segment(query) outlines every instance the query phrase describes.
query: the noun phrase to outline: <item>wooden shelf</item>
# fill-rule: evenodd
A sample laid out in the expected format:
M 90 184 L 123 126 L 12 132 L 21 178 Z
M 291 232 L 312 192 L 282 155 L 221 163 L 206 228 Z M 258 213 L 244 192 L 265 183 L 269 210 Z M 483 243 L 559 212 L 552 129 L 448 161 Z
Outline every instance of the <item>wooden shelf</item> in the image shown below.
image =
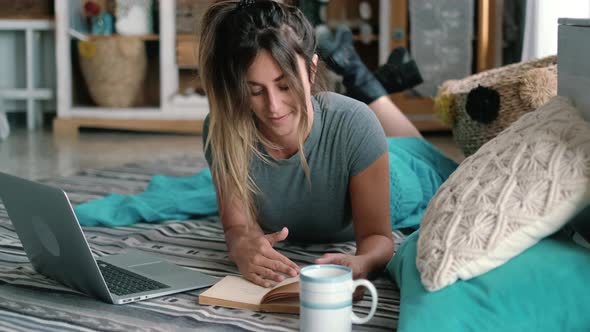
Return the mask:
M 197 37 L 193 34 L 176 34 L 176 63 L 180 68 L 185 69 L 196 69 L 198 64 L 197 53 L 198 55 L 198 42 Z
M 52 21 L 56 18 L 52 15 L 17 15 L 15 16 L 0 16 L 0 20 L 48 20 Z
M 74 0 L 55 0 L 57 71 L 57 105 L 58 115 L 54 122 L 55 134 L 59 136 L 64 135 L 76 136 L 79 128 L 107 128 L 140 131 L 150 131 L 190 133 L 199 133 L 202 128 L 202 121 L 208 113 L 208 104 L 206 98 L 181 98 L 177 96 L 179 85 L 179 69 L 175 57 L 176 38 L 175 21 L 175 0 L 159 1 L 159 34 L 151 34 L 135 36 L 145 41 L 157 41 L 146 43 L 146 52 L 148 52 L 148 73 L 144 87 L 144 99 L 138 104 L 144 107 L 112 108 L 93 106 L 89 93 L 81 82 L 82 74 L 77 62 L 78 55 L 72 48 L 76 46 L 71 40 L 86 36 L 80 32 L 85 30 L 73 18 L 80 14 Z M 133 36 L 115 34 L 111 36 L 90 35 L 90 40 L 97 40 L 114 36 L 129 37 Z
M 195 134 L 200 134 L 202 130 L 203 120 L 174 120 L 158 119 L 148 120 L 126 119 L 102 118 L 88 118 L 74 117 L 72 118 L 55 118 L 53 122 L 53 132 L 56 137 L 77 137 L 80 128 L 93 128 L 112 129 L 138 131 Z
M 139 38 L 145 41 L 156 41 L 160 39 L 160 36 L 157 34 L 137 35 L 126 35 L 114 34 L 112 35 L 87 35 L 89 41 L 102 39 L 114 37 L 124 37 L 135 38 Z
M 143 35 L 140 39 L 159 42 L 147 44 L 158 49 L 158 58 L 157 81 L 159 85 L 160 102 L 152 107 L 123 109 L 118 110 L 90 107 L 79 107 L 75 104 L 85 105 L 72 98 L 71 36 L 69 36 L 69 25 L 63 22 L 70 22 L 69 16 L 77 13 L 69 8 L 70 0 L 56 0 L 56 19 L 65 24 L 56 24 L 56 38 L 58 42 L 58 91 L 58 117 L 54 123 L 56 131 L 74 134 L 80 127 L 88 127 L 175 132 L 200 132 L 202 120 L 209 111 L 205 97 L 202 102 L 193 102 L 191 98 L 187 98 L 190 102 L 185 103 L 175 96 L 186 88 L 191 87 L 197 90 L 199 85 L 197 68 L 198 39 L 195 34 L 181 33 L 176 35 L 174 1 L 160 1 L 160 34 Z M 379 31 L 375 30 L 368 43 L 363 43 L 357 29 L 352 37 L 360 54 L 373 69 L 378 66 L 380 52 L 388 53 L 397 46 L 408 46 L 408 0 L 367 0 L 371 6 L 373 14 L 368 23 L 375 27 L 379 26 Z M 407 92 L 391 95 L 392 99 L 416 126 L 422 131 L 450 129 L 434 119 L 432 99 L 411 96 Z M 358 17 L 358 0 L 330 1 L 327 16 L 335 21 L 341 21 L 344 13 L 352 17 Z M 106 38 L 108 36 L 91 36 L 92 39 Z M 389 52 L 381 52 L 381 48 L 386 48 Z

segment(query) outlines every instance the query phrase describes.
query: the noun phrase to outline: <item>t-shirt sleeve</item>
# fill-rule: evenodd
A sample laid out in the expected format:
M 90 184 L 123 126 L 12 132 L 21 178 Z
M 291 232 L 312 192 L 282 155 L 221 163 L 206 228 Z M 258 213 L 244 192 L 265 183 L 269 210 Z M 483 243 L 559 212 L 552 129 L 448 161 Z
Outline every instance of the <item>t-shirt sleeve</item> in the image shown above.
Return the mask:
M 356 110 L 349 117 L 349 129 L 347 135 L 347 151 L 349 152 L 348 163 L 351 176 L 357 175 L 376 161 L 387 149 L 387 143 L 384 131 L 374 112 L 364 104 L 360 103 L 355 106 Z
M 205 149 L 205 144 L 208 136 L 209 124 L 209 115 L 207 115 L 205 119 L 203 125 L 202 136 L 203 142 L 202 140 L 203 148 L 204 149 Z M 209 167 L 211 167 L 212 163 L 212 158 L 211 151 L 210 147 L 205 151 L 204 151 L 205 157 L 207 161 Z

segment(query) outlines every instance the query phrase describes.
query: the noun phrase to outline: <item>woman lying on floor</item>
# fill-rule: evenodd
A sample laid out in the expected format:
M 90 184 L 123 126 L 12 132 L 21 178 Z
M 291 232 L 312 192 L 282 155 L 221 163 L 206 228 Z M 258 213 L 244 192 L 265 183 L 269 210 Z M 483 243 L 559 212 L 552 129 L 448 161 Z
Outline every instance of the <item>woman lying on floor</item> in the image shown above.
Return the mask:
M 205 122 L 204 137 L 206 156 L 212 173 L 229 254 L 243 276 L 252 282 L 265 286 L 289 276 L 296 276 L 300 267 L 274 249 L 272 245 L 284 240 L 313 243 L 356 240 L 356 255 L 326 254 L 315 262 L 351 266 L 355 278 L 365 278 L 369 273 L 381 270 L 393 255 L 392 227 L 401 215 L 409 216 L 419 208 L 416 202 L 428 200 L 456 165 L 422 139 L 418 131 L 391 101 L 384 87 L 360 60 L 353 48 L 349 30 L 341 28 L 333 35 L 327 30 L 320 31 L 321 46 L 316 44 L 316 33 L 298 8 L 271 1 L 221 1 L 211 6 L 203 17 L 199 59 L 203 83 L 209 100 L 210 112 Z M 344 85 L 352 98 L 329 92 L 317 93 L 318 50 L 326 58 L 329 66 L 343 76 Z M 428 189 L 410 184 L 412 180 L 429 182 Z M 397 142 L 385 136 L 413 137 Z M 392 157 L 404 156 L 403 163 L 394 163 Z M 421 192 L 403 192 L 407 189 Z

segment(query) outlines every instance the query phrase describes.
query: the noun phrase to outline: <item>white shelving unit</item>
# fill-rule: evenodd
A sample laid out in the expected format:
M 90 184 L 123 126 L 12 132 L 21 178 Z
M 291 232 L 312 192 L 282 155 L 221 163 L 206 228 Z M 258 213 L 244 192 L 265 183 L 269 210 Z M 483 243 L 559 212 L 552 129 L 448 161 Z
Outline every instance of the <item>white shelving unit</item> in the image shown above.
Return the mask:
M 54 133 L 59 136 L 76 136 L 80 127 L 123 129 L 146 131 L 179 132 L 184 133 L 199 133 L 202 129 L 202 123 L 208 112 L 208 105 L 206 97 L 199 97 L 193 96 L 189 99 L 177 94 L 179 81 L 178 68 L 176 61 L 175 0 L 159 1 L 159 53 L 159 81 L 160 105 L 152 107 L 118 108 L 120 109 L 73 105 L 72 52 L 71 48 L 73 37 L 71 33 L 73 19 L 72 15 L 78 15 L 76 4 L 80 0 L 55 0 L 56 39 L 57 83 L 57 116 L 54 122 Z
M 9 132 L 8 122 L 6 121 L 3 101 L 8 100 L 21 100 L 26 101 L 27 123 L 27 128 L 31 130 L 42 125 L 43 117 L 41 108 L 39 102 L 45 100 L 49 100 L 53 98 L 53 89 L 36 86 L 35 67 L 35 60 L 39 46 L 36 40 L 40 32 L 52 30 L 54 27 L 54 22 L 49 19 L 0 19 L 0 31 L 12 31 L 23 32 L 25 36 L 25 52 L 26 60 L 25 64 L 26 80 L 26 86 L 23 88 L 0 89 L 0 139 L 6 137 Z

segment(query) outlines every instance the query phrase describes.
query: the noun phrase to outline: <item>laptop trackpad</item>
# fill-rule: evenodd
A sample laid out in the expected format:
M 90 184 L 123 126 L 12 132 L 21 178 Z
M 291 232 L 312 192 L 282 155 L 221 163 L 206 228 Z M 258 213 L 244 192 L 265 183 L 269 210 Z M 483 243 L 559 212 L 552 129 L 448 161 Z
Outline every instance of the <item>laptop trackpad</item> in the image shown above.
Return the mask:
M 155 262 L 153 263 L 145 264 L 136 266 L 128 267 L 132 270 L 148 276 L 159 277 L 167 276 L 173 274 L 183 273 L 187 270 L 170 263 L 160 262 Z

